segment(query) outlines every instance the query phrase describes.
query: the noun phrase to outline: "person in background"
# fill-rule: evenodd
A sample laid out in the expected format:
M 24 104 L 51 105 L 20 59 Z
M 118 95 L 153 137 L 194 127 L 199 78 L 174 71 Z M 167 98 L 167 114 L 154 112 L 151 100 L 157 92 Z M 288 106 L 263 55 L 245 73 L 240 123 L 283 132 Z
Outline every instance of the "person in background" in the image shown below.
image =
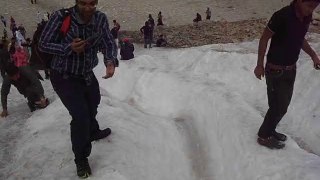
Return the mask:
M 144 48 L 147 48 L 147 45 L 149 45 L 149 48 L 152 48 L 152 37 L 151 39 L 152 34 L 152 30 L 151 26 L 148 21 L 146 21 L 144 26 L 140 29 L 141 34 L 145 35 L 144 36 Z
M 165 24 L 163 24 L 163 18 L 162 13 L 163 12 L 159 11 L 158 15 L 158 19 L 157 22 L 158 20 L 157 26 L 161 26 Z
M 120 46 L 120 50 L 121 60 L 129 60 L 134 58 L 134 53 L 133 55 L 134 50 L 134 46 L 130 41 L 128 38 L 125 38 L 121 41 Z
M 10 56 L 11 58 L 13 54 L 14 54 L 16 50 L 16 46 L 17 42 L 16 44 L 16 38 L 14 37 L 12 37 L 10 43 L 8 45 L 8 50 L 10 54 Z
M 154 20 L 151 14 L 149 14 L 148 18 L 148 22 L 151 29 L 151 31 L 150 38 L 152 44 L 153 42 L 153 37 L 155 24 Z
M 1 15 L 0 20 L 1 18 L 1 20 L 4 25 L 5 28 L 7 23 L 7 22 L 4 16 Z
M 2 111 L 0 115 L 1 117 L 5 117 L 9 115 L 7 105 L 7 97 L 10 92 L 11 84 L 15 86 L 19 92 L 19 93 L 23 95 L 27 98 L 29 107 L 31 112 L 35 111 L 37 109 L 42 109 L 48 106 L 49 101 L 44 95 L 44 90 L 41 83 L 37 77 L 34 70 L 28 66 L 17 67 L 12 63 L 8 63 L 5 69 L 7 74 L 4 79 L 2 84 L 1 91 L 1 95 Z
M 4 27 L 3 31 L 3 35 L 4 39 L 7 39 L 8 37 L 7 31 Z
M 206 14 L 206 20 L 210 20 L 211 18 L 211 11 L 209 7 L 207 7 Z
M 36 15 L 36 21 L 37 23 L 41 23 L 43 19 L 43 21 L 45 20 L 42 18 L 41 17 L 41 13 L 38 11 Z
M 198 23 L 200 21 L 202 21 L 202 18 L 200 14 L 198 13 L 196 13 L 196 17 L 193 21 L 193 22 Z
M 20 31 L 21 30 L 18 30 L 15 32 L 16 38 L 17 43 L 16 44 L 21 47 L 23 43 L 24 45 L 26 43 L 26 41 L 24 37 Z
M 10 17 L 10 29 L 12 32 L 12 36 L 15 37 L 15 33 L 17 30 L 17 28 L 15 20 L 11 15 Z
M 4 42 L 3 40 L 1 43 L 0 41 L 0 69 L 2 78 L 4 79 L 6 74 L 5 69 L 7 65 L 7 62 L 8 64 L 11 60 L 10 59 L 10 55 L 7 48 L 6 47 L 5 43 Z
M 156 46 L 159 47 L 165 47 L 167 44 L 167 42 L 164 38 L 163 34 L 161 34 L 157 40 L 156 42 Z
M 18 29 L 24 38 L 26 37 L 26 31 L 23 25 L 24 24 L 20 24 L 17 29 Z
M 120 24 L 115 20 L 113 20 L 113 24 L 114 24 L 113 28 L 111 29 L 111 33 L 115 41 L 117 46 L 118 46 L 119 43 L 118 38 L 120 28 Z

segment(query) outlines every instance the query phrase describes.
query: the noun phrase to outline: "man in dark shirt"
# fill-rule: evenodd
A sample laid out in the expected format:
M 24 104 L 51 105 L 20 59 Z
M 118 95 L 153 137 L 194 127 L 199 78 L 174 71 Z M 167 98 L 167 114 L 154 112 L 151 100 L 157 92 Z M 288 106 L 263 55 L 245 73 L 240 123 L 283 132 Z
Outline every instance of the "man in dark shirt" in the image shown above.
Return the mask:
M 110 32 L 107 16 L 103 13 L 95 10 L 99 0 L 76 0 L 76 5 L 69 10 L 72 22 L 68 32 L 65 37 L 61 38 L 59 30 L 63 21 L 63 16 L 60 10 L 52 14 L 41 35 L 39 43 L 39 49 L 47 53 L 53 54 L 53 58 L 51 64 L 50 80 L 54 89 L 69 112 L 72 118 L 71 124 L 71 137 L 72 147 L 75 157 L 75 162 L 77 170 L 77 175 L 81 178 L 88 178 L 91 174 L 91 169 L 88 162 L 88 157 L 91 152 L 91 142 L 100 139 L 107 137 L 111 132 L 110 127 L 100 131 L 99 125 L 96 119 L 97 109 L 101 98 L 98 81 L 93 73 L 93 69 L 98 63 L 97 51 L 102 49 L 106 71 L 105 79 L 112 77 L 115 71 L 115 63 L 117 59 L 117 47 L 113 38 Z
M 153 37 L 155 24 L 154 20 L 151 14 L 149 14 L 148 19 L 149 24 L 151 28 L 151 36 L 150 34 L 151 40 L 150 38 L 152 44 L 153 42 Z
M 286 113 L 291 100 L 296 74 L 296 63 L 299 57 L 300 51 L 302 49 L 309 55 L 313 61 L 315 69 L 320 66 L 320 61 L 317 55 L 307 42 L 305 36 L 312 18 L 312 13 L 319 4 L 320 0 L 294 0 L 290 6 L 285 7 L 274 13 L 264 31 L 259 43 L 259 48 L 257 65 L 254 71 L 256 77 L 261 80 L 261 77 L 266 76 L 267 91 L 269 108 L 266 114 L 263 122 L 259 130 L 257 142 L 261 145 L 273 149 L 282 149 L 285 145 L 283 142 L 288 138 L 283 134 L 276 131 L 276 127 L 282 118 Z M 268 42 L 271 37 L 271 44 L 267 56 L 267 61 L 264 69 L 264 58 Z
M 151 26 L 148 21 L 146 21 L 144 26 L 140 29 L 140 31 L 144 36 L 144 48 L 147 48 L 147 45 L 149 45 L 149 48 L 152 48 L 152 30 Z

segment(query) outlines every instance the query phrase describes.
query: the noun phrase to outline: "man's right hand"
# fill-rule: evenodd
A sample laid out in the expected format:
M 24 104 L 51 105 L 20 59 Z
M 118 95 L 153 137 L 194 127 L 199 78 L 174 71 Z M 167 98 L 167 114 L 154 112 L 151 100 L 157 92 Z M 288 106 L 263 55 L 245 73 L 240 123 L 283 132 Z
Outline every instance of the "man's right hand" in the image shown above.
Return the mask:
M 7 117 L 9 115 L 7 110 L 3 110 L 0 115 L 2 117 Z
M 262 66 L 256 66 L 255 70 L 254 71 L 255 76 L 256 76 L 260 81 L 262 76 L 263 78 L 265 74 L 264 70 L 264 67 Z
M 80 53 L 84 52 L 86 43 L 86 40 L 83 40 L 79 38 L 73 39 L 73 42 L 71 44 L 71 49 L 75 52 L 79 54 Z

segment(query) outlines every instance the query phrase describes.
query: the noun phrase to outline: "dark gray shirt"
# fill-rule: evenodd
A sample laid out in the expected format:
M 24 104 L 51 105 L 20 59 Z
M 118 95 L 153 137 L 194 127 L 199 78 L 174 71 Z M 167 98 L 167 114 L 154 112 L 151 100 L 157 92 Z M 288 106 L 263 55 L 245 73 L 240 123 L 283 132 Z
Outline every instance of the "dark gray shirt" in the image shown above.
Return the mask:
M 304 39 L 309 27 L 312 18 L 311 16 L 304 18 L 304 21 L 300 21 L 297 16 L 295 11 L 294 4 L 289 6 L 285 7 L 278 11 L 274 13 L 269 22 L 267 26 L 274 34 L 272 37 L 270 47 L 267 56 L 267 62 L 278 65 L 282 65 L 286 66 L 295 64 L 299 57 L 300 52 L 303 45 Z

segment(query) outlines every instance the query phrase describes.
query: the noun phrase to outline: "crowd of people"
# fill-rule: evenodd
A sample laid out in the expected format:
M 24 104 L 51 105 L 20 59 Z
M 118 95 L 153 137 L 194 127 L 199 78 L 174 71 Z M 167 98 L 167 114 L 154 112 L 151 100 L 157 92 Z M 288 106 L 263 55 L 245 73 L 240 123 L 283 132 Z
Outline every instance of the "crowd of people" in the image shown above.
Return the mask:
M 109 29 L 107 15 L 97 10 L 98 0 L 75 0 L 75 6 L 70 8 L 67 15 L 59 11 L 54 12 L 46 23 L 43 19 L 39 24 L 45 26 L 40 36 L 38 47 L 41 52 L 53 55 L 49 65 L 50 71 L 50 79 L 52 86 L 71 116 L 71 138 L 72 150 L 74 154 L 77 174 L 81 178 L 88 178 L 92 173 L 88 158 L 91 153 L 92 142 L 107 137 L 112 133 L 110 128 L 101 129 L 96 118 L 98 105 L 101 99 L 98 80 L 92 70 L 98 63 L 97 52 L 102 52 L 105 66 L 105 79 L 112 78 L 116 70 L 118 61 L 117 56 L 119 47 L 122 61 L 134 58 L 134 47 L 130 38 L 123 38 L 118 41 L 120 25 L 117 21 L 113 19 L 113 27 Z M 310 55 L 316 69 L 320 69 L 320 60 L 305 38 L 311 20 L 312 13 L 319 4 L 320 0 L 293 0 L 291 4 L 274 13 L 265 29 L 259 42 L 259 48 L 257 65 L 254 71 L 255 76 L 260 80 L 265 74 L 266 78 L 269 109 L 259 130 L 257 141 L 260 145 L 273 149 L 280 149 L 284 147 L 287 136 L 276 131 L 276 127 L 286 112 L 291 100 L 296 72 L 296 64 L 301 49 Z M 48 106 L 49 102 L 44 94 L 44 90 L 40 82 L 41 76 L 29 63 L 29 58 L 33 48 L 31 40 L 26 37 L 26 31 L 21 23 L 18 27 L 12 15 L 10 21 L 10 29 L 12 33 L 12 37 L 9 43 L 7 32 L 2 38 L 0 45 L 0 68 L 3 81 L 1 89 L 2 117 L 8 116 L 7 99 L 11 85 L 15 86 L 21 94 L 27 98 L 27 103 L 31 111 Z M 155 22 L 150 13 L 140 31 L 144 38 L 144 48 L 152 48 Z M 61 37 L 61 29 L 65 24 L 67 16 L 77 23 L 67 23 L 67 30 L 68 36 Z M 162 33 L 156 41 L 156 46 L 161 47 L 168 45 Z M 163 16 L 159 11 L 157 26 L 163 26 Z M 271 38 L 271 43 L 268 51 L 266 64 L 264 62 L 267 45 Z M 211 20 L 211 10 L 207 7 L 206 14 L 206 19 Z M 6 29 L 7 25 L 5 17 L 1 15 L 1 21 Z M 198 22 L 202 20 L 201 16 L 198 12 L 194 22 Z M 89 28 L 91 23 L 95 24 L 98 29 Z M 95 37 L 87 35 L 96 33 Z M 31 4 L 37 1 L 31 0 Z M 68 29 L 75 29 L 69 32 Z

